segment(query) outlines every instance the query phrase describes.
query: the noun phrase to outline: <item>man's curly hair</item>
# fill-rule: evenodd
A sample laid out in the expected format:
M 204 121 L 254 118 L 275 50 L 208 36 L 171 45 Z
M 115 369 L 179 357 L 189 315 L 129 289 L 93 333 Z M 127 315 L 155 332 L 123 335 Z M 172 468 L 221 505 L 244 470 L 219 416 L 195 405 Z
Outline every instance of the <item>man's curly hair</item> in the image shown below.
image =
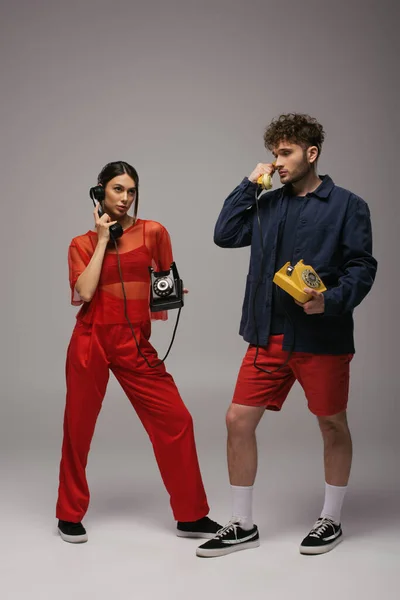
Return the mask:
M 318 149 L 320 155 L 322 144 L 325 138 L 325 133 L 321 124 L 315 119 L 306 114 L 295 113 L 281 114 L 278 118 L 274 119 L 266 129 L 264 135 L 264 141 L 265 147 L 271 151 L 278 146 L 280 142 L 284 141 L 301 145 L 304 149 L 315 145 Z

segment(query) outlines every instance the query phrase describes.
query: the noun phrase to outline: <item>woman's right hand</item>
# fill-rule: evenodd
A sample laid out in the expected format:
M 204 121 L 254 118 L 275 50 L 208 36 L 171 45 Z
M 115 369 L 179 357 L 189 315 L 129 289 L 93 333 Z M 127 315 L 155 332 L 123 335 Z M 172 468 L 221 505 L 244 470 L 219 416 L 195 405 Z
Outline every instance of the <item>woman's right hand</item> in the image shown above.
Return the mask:
M 100 204 L 98 202 L 93 212 L 94 216 L 97 233 L 98 237 L 98 241 L 102 240 L 108 242 L 110 238 L 110 233 L 109 228 L 118 221 L 111 221 L 109 214 L 104 213 L 100 218 L 98 212 Z
M 254 182 L 252 183 L 257 183 L 258 178 L 262 175 L 267 174 L 272 176 L 272 175 L 275 171 L 275 165 L 272 163 L 258 163 L 256 167 L 253 171 L 248 177 L 249 181 Z

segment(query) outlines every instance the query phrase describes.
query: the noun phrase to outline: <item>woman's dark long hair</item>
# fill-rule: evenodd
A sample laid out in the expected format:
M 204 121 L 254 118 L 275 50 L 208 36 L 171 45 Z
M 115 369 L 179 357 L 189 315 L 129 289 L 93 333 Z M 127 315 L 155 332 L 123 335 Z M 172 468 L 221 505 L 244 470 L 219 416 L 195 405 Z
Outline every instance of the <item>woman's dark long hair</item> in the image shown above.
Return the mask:
M 126 162 L 122 161 L 114 161 L 116 162 L 111 162 L 104 166 L 98 176 L 98 184 L 102 185 L 104 189 L 109 181 L 116 177 L 120 175 L 127 174 L 134 180 L 136 189 L 136 195 L 134 205 L 134 219 L 136 223 L 139 201 L 139 177 L 136 169 Z

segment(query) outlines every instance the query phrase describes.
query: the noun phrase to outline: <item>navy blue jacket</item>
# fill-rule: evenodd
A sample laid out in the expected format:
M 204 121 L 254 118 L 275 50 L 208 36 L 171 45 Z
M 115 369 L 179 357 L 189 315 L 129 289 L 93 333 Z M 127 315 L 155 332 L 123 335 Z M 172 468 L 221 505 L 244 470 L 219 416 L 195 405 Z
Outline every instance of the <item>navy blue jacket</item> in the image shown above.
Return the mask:
M 353 324 L 353 310 L 363 299 L 372 287 L 377 269 L 377 262 L 372 255 L 372 235 L 369 209 L 365 201 L 351 192 L 334 185 L 330 176 L 321 176 L 322 182 L 315 191 L 306 195 L 293 236 L 294 240 L 293 266 L 301 259 L 314 268 L 326 286 L 324 314 L 308 315 L 283 291 L 281 295 L 291 319 L 285 321 L 283 349 L 290 350 L 294 342 L 294 350 L 319 354 L 341 354 L 354 353 Z M 232 192 L 225 201 L 215 227 L 214 242 L 222 248 L 252 247 L 239 333 L 250 344 L 257 344 L 255 321 L 256 317 L 260 345 L 267 345 L 270 333 L 272 294 L 279 234 L 284 224 L 290 193 L 286 186 L 266 193 L 259 199 L 260 217 L 265 259 L 264 270 L 259 281 L 262 254 L 257 216 L 255 194 L 258 187 L 246 178 Z M 254 314 L 253 308 L 255 291 L 259 282 Z

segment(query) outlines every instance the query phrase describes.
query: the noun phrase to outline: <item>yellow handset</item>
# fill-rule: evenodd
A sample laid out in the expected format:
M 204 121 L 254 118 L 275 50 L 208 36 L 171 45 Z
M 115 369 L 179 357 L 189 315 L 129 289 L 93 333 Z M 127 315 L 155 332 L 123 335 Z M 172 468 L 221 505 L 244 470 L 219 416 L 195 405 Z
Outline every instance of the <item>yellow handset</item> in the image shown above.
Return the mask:
M 257 180 L 257 184 L 261 186 L 264 190 L 268 190 L 272 188 L 272 176 L 274 172 L 274 170 L 272 174 L 264 174 L 260 176 Z M 274 167 L 275 167 L 275 163 L 272 163 Z
M 311 299 L 311 295 L 304 292 L 306 286 L 319 292 L 323 292 L 327 289 L 313 268 L 309 265 L 305 265 L 302 259 L 293 267 L 288 261 L 274 276 L 273 281 L 281 288 L 288 293 L 299 302 L 304 303 Z

